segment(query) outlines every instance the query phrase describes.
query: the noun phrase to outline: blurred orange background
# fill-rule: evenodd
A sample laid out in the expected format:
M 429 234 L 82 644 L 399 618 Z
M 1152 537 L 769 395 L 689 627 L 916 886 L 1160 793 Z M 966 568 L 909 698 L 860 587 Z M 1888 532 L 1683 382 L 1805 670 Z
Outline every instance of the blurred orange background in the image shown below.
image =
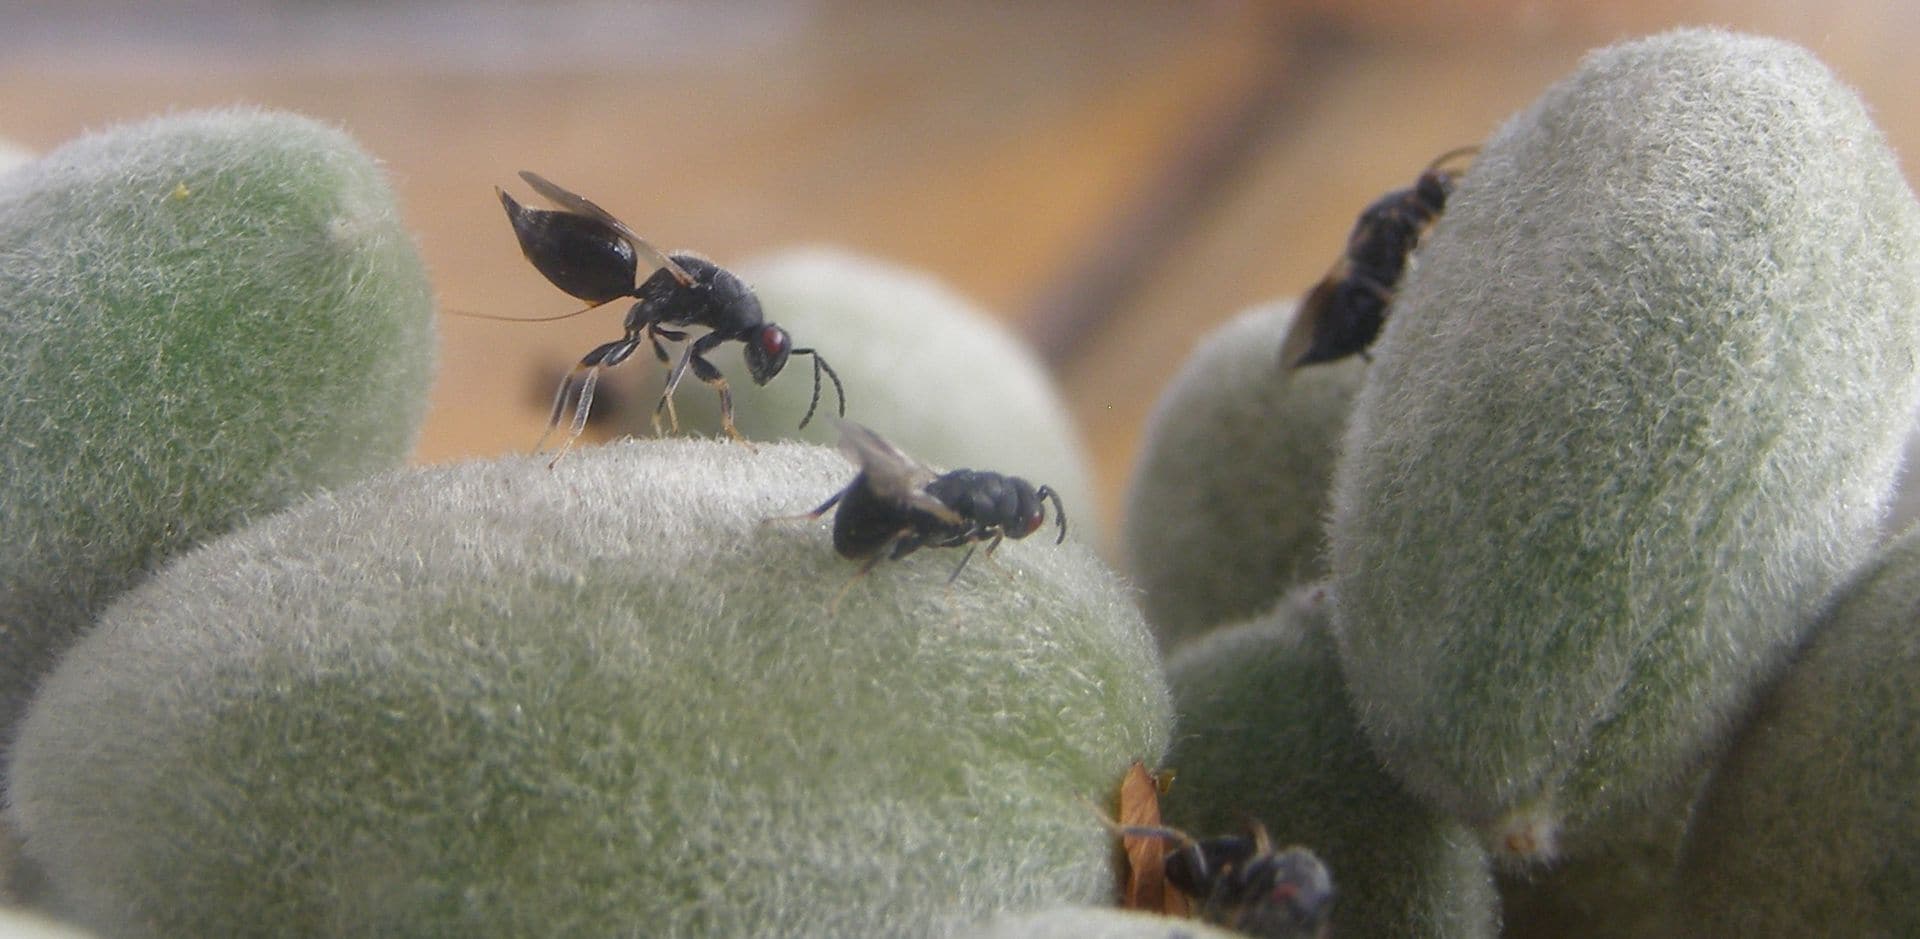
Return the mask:
M 1865 97 L 1898 152 L 1920 153 L 1920 114 L 1908 93 L 1920 84 L 1920 6 L 1896 0 L 1753 2 L 1213 2 L 890 3 L 879 0 L 762 0 L 758 2 L 365 2 L 193 0 L 118 3 L 17 0 L 0 9 L 0 137 L 40 152 L 88 129 L 177 109 L 243 103 L 293 109 L 343 126 L 388 165 L 445 307 L 519 316 L 562 312 L 569 302 L 524 264 L 491 190 L 531 167 L 593 198 L 669 249 L 692 248 L 724 263 L 788 245 L 829 242 L 932 272 L 1042 344 L 1089 444 L 1107 522 L 1114 522 L 1147 411 L 1198 335 L 1247 306 L 1304 292 L 1334 259 L 1357 212 L 1378 193 L 1408 184 L 1432 155 L 1483 138 L 1596 46 L 1682 24 L 1723 25 L 1805 44 Z M 442 317 L 443 358 L 417 460 L 427 462 L 530 448 L 543 425 L 553 375 L 618 330 L 613 310 L 532 328 Z M 637 355 L 629 381 L 658 383 L 657 370 Z

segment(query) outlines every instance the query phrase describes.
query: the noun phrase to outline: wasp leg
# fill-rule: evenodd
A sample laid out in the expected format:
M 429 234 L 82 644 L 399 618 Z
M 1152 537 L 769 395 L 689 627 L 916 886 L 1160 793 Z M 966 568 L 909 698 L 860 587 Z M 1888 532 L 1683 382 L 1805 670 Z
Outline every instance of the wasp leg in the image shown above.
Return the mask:
M 732 398 L 729 386 L 723 377 L 704 360 L 695 360 L 712 373 L 710 378 L 705 374 L 699 375 L 716 389 L 719 398 L 722 428 L 729 437 L 753 449 L 753 445 L 738 431 L 733 418 Z M 696 368 L 697 372 L 705 370 Z
M 770 517 L 762 520 L 760 524 L 769 524 L 777 522 L 805 520 L 816 520 L 825 514 L 842 500 L 853 487 L 849 486 L 836 493 L 810 512 L 793 515 Z
M 671 341 L 683 341 L 687 335 L 682 331 L 664 329 L 656 326 L 650 326 L 647 330 L 650 343 L 657 358 L 662 364 L 669 363 L 672 359 L 660 340 L 664 339 Z
M 830 616 L 837 615 L 838 607 L 843 599 L 857 583 L 869 574 L 882 561 L 892 556 L 899 557 L 895 552 L 900 544 L 911 536 L 912 532 L 910 528 L 903 528 L 892 536 L 877 549 L 848 580 L 834 596 L 827 607 Z M 837 494 L 830 502 L 839 499 Z
M 693 367 L 696 375 L 709 383 L 719 379 L 719 371 L 704 359 L 705 353 L 727 340 L 723 335 L 709 332 L 688 346 L 670 371 L 660 400 L 655 409 L 653 423 L 657 434 L 660 428 L 659 415 L 663 410 L 668 414 L 672 429 L 677 432 L 679 427 L 672 400 L 689 367 Z M 722 419 L 724 428 L 730 436 L 737 440 L 744 440 L 733 427 L 730 394 L 724 390 L 724 381 L 719 381 L 722 388 Z
M 994 562 L 996 550 L 1005 539 L 1005 533 L 994 528 L 989 530 L 994 531 L 982 556 L 990 563 Z M 958 577 L 973 555 L 976 544 L 970 544 L 967 553 L 949 577 L 947 583 L 952 584 Z M 972 537 L 972 541 L 986 540 L 984 530 Z M 996 563 L 995 568 L 1005 572 L 1005 568 L 999 567 Z
M 955 582 L 962 571 L 964 570 L 974 553 L 976 546 L 970 545 L 959 563 L 951 573 L 947 579 L 946 583 L 950 586 Z
M 837 504 L 854 488 L 850 485 L 831 496 L 820 505 L 807 514 L 807 518 L 818 519 Z
M 722 429 L 729 437 L 753 449 L 753 445 L 738 431 L 734 421 L 732 395 L 728 384 L 717 367 L 705 358 L 705 354 L 724 340 L 711 333 L 691 345 L 682 363 L 690 366 L 696 377 L 716 390 L 719 398 Z
M 547 439 L 560 424 L 565 411 L 569 392 L 578 381 L 578 393 L 574 400 L 574 415 L 559 453 L 549 465 L 557 462 L 584 431 L 601 369 L 620 364 L 638 347 L 639 337 L 630 335 L 618 340 L 605 343 L 588 353 L 561 381 L 556 391 L 547 425 L 535 446 L 535 452 L 541 452 Z
M 534 452 L 540 452 L 547 438 L 560 423 L 569 394 L 575 388 L 576 376 L 582 372 L 582 366 L 576 366 L 563 376 L 557 388 L 552 401 L 549 419 L 541 436 L 536 442 Z

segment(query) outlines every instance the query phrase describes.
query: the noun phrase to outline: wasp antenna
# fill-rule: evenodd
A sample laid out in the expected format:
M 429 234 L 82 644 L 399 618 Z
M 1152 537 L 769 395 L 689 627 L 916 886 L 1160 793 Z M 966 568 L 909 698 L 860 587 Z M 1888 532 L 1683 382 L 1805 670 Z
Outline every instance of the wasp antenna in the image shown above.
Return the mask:
M 798 426 L 803 429 L 807 426 L 816 411 L 821 389 L 821 364 L 819 358 L 816 354 L 813 358 L 813 386 L 808 408 Z
M 1067 531 L 1067 521 L 1063 503 L 1056 491 L 1052 490 L 1050 486 L 1043 485 L 1037 490 L 1036 495 L 1051 502 L 1054 508 L 1058 531 L 1056 544 L 1063 544 Z
M 1436 157 L 1426 166 L 1425 171 L 1431 171 L 1445 164 L 1462 157 L 1477 155 L 1482 148 L 1478 145 L 1468 145 L 1454 148 L 1443 153 Z
M 837 410 L 838 416 L 845 417 L 844 388 L 836 373 L 814 349 L 809 348 L 793 349 L 793 354 L 804 354 L 811 357 L 814 365 L 813 376 L 814 382 L 813 393 L 807 410 L 798 427 L 803 428 L 809 423 L 816 411 L 821 391 L 821 375 L 823 371 L 830 380 L 836 390 Z

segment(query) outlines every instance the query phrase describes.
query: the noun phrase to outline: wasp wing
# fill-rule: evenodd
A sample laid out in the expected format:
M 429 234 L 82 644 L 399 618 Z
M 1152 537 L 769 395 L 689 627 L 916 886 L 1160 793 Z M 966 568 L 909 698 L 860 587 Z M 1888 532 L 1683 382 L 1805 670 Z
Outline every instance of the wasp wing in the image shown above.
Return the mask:
M 871 429 L 857 423 L 842 420 L 839 448 L 848 459 L 860 467 L 876 495 L 905 506 L 928 513 L 943 522 L 957 525 L 964 521 L 958 513 L 926 491 L 925 487 L 939 475 L 931 468 L 900 450 Z
M 692 286 L 694 277 L 664 253 L 658 250 L 624 223 L 593 202 L 566 189 L 531 171 L 521 170 L 518 175 L 540 195 L 563 209 L 592 218 L 607 225 L 634 249 L 637 256 L 652 268 L 665 268 L 684 286 Z
M 1280 348 L 1279 359 L 1282 368 L 1289 372 L 1301 366 L 1312 347 L 1321 322 L 1328 313 L 1335 290 L 1348 275 L 1349 265 L 1344 256 L 1296 307 Z

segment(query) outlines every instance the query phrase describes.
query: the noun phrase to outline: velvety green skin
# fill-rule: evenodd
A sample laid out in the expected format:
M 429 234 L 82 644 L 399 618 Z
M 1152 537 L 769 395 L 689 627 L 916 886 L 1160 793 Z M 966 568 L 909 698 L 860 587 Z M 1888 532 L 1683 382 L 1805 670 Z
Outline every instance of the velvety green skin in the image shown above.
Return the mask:
M 1163 647 L 1171 647 L 1220 625 L 1248 619 L 1268 609 L 1290 588 L 1326 576 L 1324 521 L 1334 465 L 1352 401 L 1365 376 L 1366 363 L 1357 358 L 1290 371 L 1281 368 L 1278 351 L 1297 304 L 1285 301 L 1251 309 L 1203 337 L 1160 399 L 1148 423 L 1128 494 L 1123 539 L 1127 570 L 1142 592 L 1140 602 Z
M 1040 359 L 1023 341 L 989 313 L 929 274 L 844 251 L 819 247 L 794 249 L 747 260 L 730 268 L 755 289 L 767 321 L 788 330 L 796 348 L 816 348 L 843 381 L 848 419 L 874 429 L 906 452 L 941 469 L 973 468 L 1020 476 L 1056 489 L 1068 509 L 1070 537 L 1098 546 L 1106 529 L 1095 504 L 1090 471 L 1072 414 Z M 837 441 L 836 400 L 831 382 L 823 374 L 818 409 L 805 429 L 798 428 L 813 392 L 813 357 L 794 355 L 766 386 L 754 385 L 736 342 L 721 347 L 709 357 L 725 375 L 733 395 L 737 428 L 751 440 L 801 439 L 832 445 Z M 622 368 L 624 387 L 640 406 L 623 419 L 630 433 L 652 434 L 649 418 L 666 372 L 644 351 Z M 710 436 L 720 433 L 718 398 L 712 389 L 688 377 L 674 397 L 683 433 Z
M 1083 546 L 1014 542 L 946 587 L 958 551 L 924 551 L 848 585 L 857 565 L 834 554 L 828 523 L 769 519 L 807 510 L 854 475 L 838 452 L 810 445 L 651 440 L 577 449 L 552 470 L 532 456 L 389 475 L 290 510 L 190 554 L 116 603 L 48 680 L 15 749 L 10 813 L 63 909 L 113 936 L 935 936 L 1003 910 L 1106 901 L 1114 892 L 1113 841 L 1095 812 L 1135 759 L 1156 765 L 1165 748 L 1171 707 L 1151 638 L 1116 577 Z
M 0 401 L 0 631 L 0 749 L 4 747 L 38 677 L 106 603 L 172 555 L 320 488 L 342 484 L 400 465 L 423 417 L 434 351 L 430 287 L 381 168 L 342 132 L 301 117 L 253 110 L 177 114 L 87 136 L 0 177 L 0 383 L 11 390 Z
M 1485 852 L 1469 830 L 1411 798 L 1371 754 L 1344 688 L 1328 627 L 1331 600 L 1322 587 L 1294 591 L 1262 619 L 1210 633 L 1181 647 L 1167 663 L 1179 724 L 1167 765 L 1178 772 L 1172 790 L 1161 800 L 1164 817 L 1196 838 L 1243 832 L 1249 820 L 1263 823 L 1277 846 L 1297 844 L 1310 848 L 1328 865 L 1337 891 L 1331 930 L 1342 939 L 1492 937 L 1499 934 L 1498 906 Z
M 1810 642 L 1766 696 L 1713 778 L 1683 849 L 1680 878 L 1684 885 L 1673 935 L 1724 937 L 1765 935 L 1883 937 L 1920 936 L 1920 807 L 1914 797 L 1920 769 L 1920 634 L 1915 628 L 1920 604 L 1920 532 L 1909 532 L 1866 569 L 1816 627 Z
M 1340 658 L 1374 749 L 1415 794 L 1483 830 L 1492 844 L 1519 860 L 1552 857 L 1562 833 L 1576 840 L 1613 808 L 1629 814 L 1687 781 L 1800 636 L 1823 600 L 1871 548 L 1916 398 L 1920 339 L 1920 209 L 1861 102 L 1805 51 L 1782 42 L 1690 29 L 1601 50 L 1488 141 L 1427 243 L 1378 345 L 1335 478 L 1330 534 Z

